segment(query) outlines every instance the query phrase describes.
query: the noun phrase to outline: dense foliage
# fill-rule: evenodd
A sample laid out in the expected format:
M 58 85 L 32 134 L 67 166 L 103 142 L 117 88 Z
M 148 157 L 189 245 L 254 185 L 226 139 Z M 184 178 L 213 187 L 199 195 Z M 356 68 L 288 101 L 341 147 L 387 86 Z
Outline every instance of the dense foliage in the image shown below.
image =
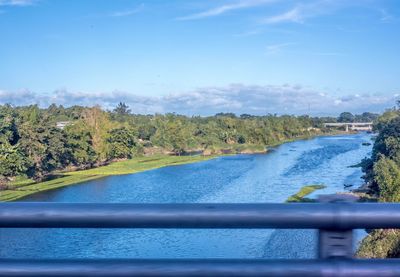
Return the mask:
M 86 107 L 76 106 L 65 108 L 54 104 L 45 109 L 36 106 L 14 107 L 7 105 L 0 106 L 0 183 L 5 184 L 16 176 L 23 175 L 40 181 L 55 170 L 85 169 L 104 164 L 114 160 L 127 159 L 140 155 L 164 154 L 181 155 L 194 150 L 209 155 L 230 152 L 262 151 L 267 146 L 276 144 L 284 141 L 312 135 L 319 132 L 324 122 L 341 120 L 344 116 L 338 118 L 313 118 L 306 116 L 278 116 L 274 115 L 256 116 L 245 114 L 238 116 L 231 113 L 221 113 L 208 117 L 190 117 L 174 114 L 134 115 L 125 103 L 121 103 L 112 111 L 105 111 L 98 107 Z M 374 117 L 367 112 L 358 117 L 346 112 L 354 118 Z
M 238 150 L 254 146 L 262 147 L 298 137 L 310 135 L 309 127 L 315 125 L 312 118 L 306 117 L 283 116 L 279 117 L 272 115 L 258 117 L 247 115 L 237 117 L 232 114 L 220 114 L 210 117 L 189 117 L 173 114 L 159 115 L 133 115 L 126 104 L 121 103 L 112 111 L 105 111 L 98 107 L 91 108 L 76 106 L 65 108 L 61 106 L 51 105 L 46 109 L 42 109 L 35 105 L 23 107 L 14 107 L 7 105 L 0 106 L 0 178 L 4 184 L 15 176 L 24 175 L 39 180 L 55 170 L 78 168 L 84 169 L 103 164 L 116 159 L 128 159 L 137 155 L 150 154 L 175 154 L 179 155 L 195 150 L 207 150 L 210 155 L 224 149 Z
M 362 164 L 365 173 L 365 178 L 369 185 L 372 191 L 380 202 L 400 202 L 400 110 L 393 109 L 386 112 L 375 121 L 374 128 L 378 133 L 374 144 L 371 158 L 364 160 Z M 358 254 L 363 257 L 389 258 L 390 257 L 400 257 L 400 230 L 374 230 L 363 240 Z
M 353 115 L 352 113 L 348 112 L 344 112 L 340 114 L 337 120 L 339 122 L 371 122 L 375 121 L 378 117 L 379 115 L 375 113 L 365 112 L 359 115 Z
M 400 199 L 400 143 L 400 112 L 397 110 L 389 110 L 377 119 L 374 124 L 374 129 L 378 134 L 375 140 L 372 153 L 371 158 L 365 159 L 362 163 L 366 181 L 370 184 L 373 192 L 379 196 L 379 200 L 383 202 L 398 202 Z

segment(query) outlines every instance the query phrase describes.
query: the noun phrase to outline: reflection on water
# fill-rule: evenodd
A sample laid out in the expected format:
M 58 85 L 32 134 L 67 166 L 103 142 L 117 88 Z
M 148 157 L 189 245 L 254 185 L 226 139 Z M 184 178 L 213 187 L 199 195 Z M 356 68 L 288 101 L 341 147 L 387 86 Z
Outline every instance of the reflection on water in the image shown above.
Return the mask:
M 229 156 L 199 163 L 168 167 L 130 175 L 108 177 L 27 197 L 22 201 L 82 202 L 176 203 L 217 202 L 283 202 L 303 186 L 311 184 L 324 184 L 328 187 L 312 194 L 327 194 L 346 190 L 344 184 L 359 186 L 362 182 L 360 169 L 347 167 L 359 163 L 371 150 L 371 146 L 362 146 L 362 142 L 370 142 L 370 135 L 363 134 L 345 136 L 323 137 L 290 143 L 280 146 L 266 154 Z M 168 230 L 92 229 L 45 229 L 41 230 L 25 229 L 1 229 L 0 234 L 0 257 L 27 258 L 94 258 L 117 258 L 171 258 L 178 257 L 197 258 L 214 257 L 237 258 L 306 258 L 314 256 L 315 244 L 315 230 Z

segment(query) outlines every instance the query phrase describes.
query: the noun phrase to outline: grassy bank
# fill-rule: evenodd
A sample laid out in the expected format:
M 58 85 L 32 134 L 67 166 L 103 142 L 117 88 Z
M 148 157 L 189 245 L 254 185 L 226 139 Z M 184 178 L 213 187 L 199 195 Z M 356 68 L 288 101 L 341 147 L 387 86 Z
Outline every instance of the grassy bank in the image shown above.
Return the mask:
M 11 189 L 0 191 L 0 201 L 12 201 L 34 193 L 63 187 L 88 181 L 107 176 L 115 175 L 130 174 L 158 168 L 168 166 L 191 163 L 208 160 L 217 157 L 215 156 L 152 156 L 150 157 L 139 157 L 124 161 L 117 162 L 104 166 L 87 170 L 55 174 L 53 179 L 48 181 L 37 183 L 29 179 L 17 178 L 13 183 Z
M 218 156 L 228 154 L 220 150 L 210 156 L 180 156 L 156 155 L 145 157 L 137 157 L 129 160 L 112 163 L 108 165 L 86 170 L 67 172 L 61 172 L 53 174 L 53 179 L 46 181 L 37 183 L 30 179 L 20 177 L 13 181 L 9 189 L 0 191 L 0 201 L 13 201 L 38 192 L 55 189 L 96 179 L 107 176 L 114 175 L 132 174 L 147 170 L 154 169 L 167 166 L 191 163 L 207 160 L 214 158 Z M 231 154 L 248 153 L 246 154 L 257 153 L 265 153 L 267 148 L 263 145 L 255 145 L 246 144 L 242 145 L 221 145 L 216 149 L 229 149 Z M 290 202 L 300 202 L 295 199 L 303 199 L 300 201 L 307 201 L 303 198 L 317 189 L 321 189 L 318 184 L 304 187 L 298 194 L 292 196 L 287 200 Z M 286 143 L 304 139 L 310 139 L 316 136 L 323 135 L 337 135 L 335 134 L 328 134 L 315 134 L 303 136 L 288 140 L 283 140 L 276 144 L 268 147 L 274 147 Z M 295 201 L 289 201 L 290 199 Z
M 303 187 L 295 194 L 289 197 L 286 201 L 287 202 L 315 202 L 311 199 L 305 197 L 317 190 L 322 189 L 327 187 L 324 185 L 309 185 Z
M 266 153 L 266 147 L 261 145 L 251 145 L 247 144 L 243 145 L 228 145 L 231 147 L 219 147 L 230 151 L 224 154 L 222 150 L 217 153 L 205 156 L 198 155 L 196 156 L 182 156 L 158 155 L 154 155 L 146 157 L 138 157 L 124 161 L 114 162 L 108 165 L 85 170 L 66 172 L 56 172 L 51 176 L 51 180 L 40 182 L 36 182 L 30 179 L 18 177 L 11 184 L 10 188 L 5 190 L 0 191 L 0 201 L 13 201 L 35 193 L 59 188 L 88 181 L 108 176 L 115 175 L 131 174 L 167 166 L 177 165 L 198 162 L 207 160 L 224 155 L 246 153 Z

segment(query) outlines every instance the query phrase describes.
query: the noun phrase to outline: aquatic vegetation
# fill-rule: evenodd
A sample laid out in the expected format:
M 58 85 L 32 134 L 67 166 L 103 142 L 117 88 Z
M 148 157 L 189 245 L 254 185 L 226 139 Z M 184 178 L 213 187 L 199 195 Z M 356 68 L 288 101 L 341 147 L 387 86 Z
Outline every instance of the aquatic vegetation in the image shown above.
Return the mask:
M 304 197 L 312 193 L 317 190 L 326 188 L 326 186 L 324 185 L 308 185 L 301 188 L 300 191 L 293 195 L 289 197 L 286 201 L 287 202 L 315 202 L 315 200 L 308 198 Z

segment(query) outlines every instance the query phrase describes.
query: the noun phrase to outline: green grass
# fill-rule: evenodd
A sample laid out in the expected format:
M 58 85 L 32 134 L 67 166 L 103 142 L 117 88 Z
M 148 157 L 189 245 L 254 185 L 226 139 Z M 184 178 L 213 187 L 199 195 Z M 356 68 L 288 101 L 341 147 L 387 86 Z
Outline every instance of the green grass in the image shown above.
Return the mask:
M 138 157 L 124 161 L 112 163 L 109 165 L 86 170 L 55 174 L 56 178 L 51 180 L 38 183 L 36 183 L 30 179 L 19 177 L 11 184 L 11 189 L 0 191 L 0 201 L 11 201 L 39 192 L 63 187 L 88 181 L 107 176 L 114 175 L 130 174 L 158 168 L 162 167 L 203 161 L 215 158 L 215 156 L 210 156 L 206 157 L 202 156 L 163 156 L 142 157 Z
M 228 145 L 227 149 L 231 148 L 233 152 L 234 153 L 265 153 L 266 151 L 266 147 L 265 145 L 249 144 L 236 144 L 234 145 Z
M 287 202 L 315 202 L 311 199 L 307 198 L 304 197 L 306 196 L 317 190 L 322 189 L 327 187 L 324 185 L 309 185 L 301 188 L 300 191 L 293 195 L 289 197 L 286 201 Z

